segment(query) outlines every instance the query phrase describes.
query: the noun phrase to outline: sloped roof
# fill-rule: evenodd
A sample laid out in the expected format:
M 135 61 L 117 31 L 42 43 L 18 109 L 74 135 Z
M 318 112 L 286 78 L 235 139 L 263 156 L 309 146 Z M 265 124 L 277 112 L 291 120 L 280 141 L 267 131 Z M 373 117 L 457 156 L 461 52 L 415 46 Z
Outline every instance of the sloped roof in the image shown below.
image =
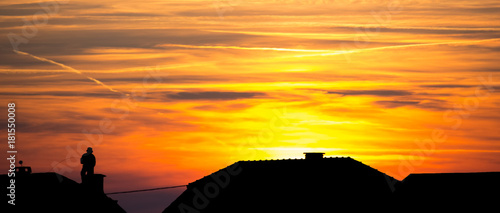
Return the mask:
M 15 176 L 15 201 L 16 205 L 12 206 L 7 203 L 8 196 L 4 196 L 4 204 L 9 206 L 6 207 L 7 212 L 78 212 L 121 212 L 125 212 L 116 202 L 102 193 L 97 193 L 86 190 L 83 186 L 68 178 L 53 172 L 46 173 L 36 173 L 25 175 Z M 0 180 L 5 190 L 10 178 L 6 175 L 0 175 Z
M 414 206 L 419 209 L 424 209 L 440 207 L 446 210 L 470 207 L 476 210 L 483 209 L 487 210 L 491 207 L 497 208 L 500 197 L 500 172 L 478 172 L 474 173 L 429 173 L 411 174 L 404 179 L 397 187 L 395 193 L 401 206 Z
M 302 159 L 251 161 L 241 161 L 202 178 L 188 185 L 187 189 L 168 207 L 164 211 L 165 213 L 184 212 L 289 212 L 336 209 L 350 209 L 359 210 L 388 208 L 387 202 L 381 203 L 382 200 L 391 199 L 392 193 L 390 183 L 394 183 L 394 179 L 379 171 L 349 157 L 327 158 L 310 160 Z

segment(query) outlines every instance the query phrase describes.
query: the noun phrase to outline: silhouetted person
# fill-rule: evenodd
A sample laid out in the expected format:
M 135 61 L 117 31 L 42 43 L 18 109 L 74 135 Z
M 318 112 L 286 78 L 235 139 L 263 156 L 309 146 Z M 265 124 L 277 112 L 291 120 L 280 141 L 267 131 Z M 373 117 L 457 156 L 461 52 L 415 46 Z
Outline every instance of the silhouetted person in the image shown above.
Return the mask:
M 82 183 L 86 182 L 88 179 L 88 177 L 92 176 L 94 173 L 94 169 L 96 162 L 95 156 L 91 153 L 93 153 L 93 151 L 91 147 L 87 147 L 87 152 L 83 154 L 80 160 L 81 162 L 81 164 L 83 164 L 81 172 Z

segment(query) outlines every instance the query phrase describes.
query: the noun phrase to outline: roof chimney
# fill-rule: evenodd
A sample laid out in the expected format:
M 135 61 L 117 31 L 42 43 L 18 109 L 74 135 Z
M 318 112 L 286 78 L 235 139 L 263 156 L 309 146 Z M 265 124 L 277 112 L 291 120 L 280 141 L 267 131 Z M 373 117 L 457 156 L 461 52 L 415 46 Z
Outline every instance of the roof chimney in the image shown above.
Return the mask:
M 15 166 L 15 171 L 16 175 L 28 175 L 32 173 L 31 167 L 22 166 L 23 162 L 22 160 L 20 161 L 19 162 L 20 166 L 16 167 Z
M 323 159 L 323 155 L 326 153 L 314 152 L 304 152 L 305 156 L 305 159 L 308 160 L 318 160 Z
M 86 181 L 81 183 L 86 187 L 87 191 L 95 195 L 104 195 L 103 184 L 104 186 L 104 177 L 106 177 L 105 175 L 101 174 L 94 174 L 88 176 Z

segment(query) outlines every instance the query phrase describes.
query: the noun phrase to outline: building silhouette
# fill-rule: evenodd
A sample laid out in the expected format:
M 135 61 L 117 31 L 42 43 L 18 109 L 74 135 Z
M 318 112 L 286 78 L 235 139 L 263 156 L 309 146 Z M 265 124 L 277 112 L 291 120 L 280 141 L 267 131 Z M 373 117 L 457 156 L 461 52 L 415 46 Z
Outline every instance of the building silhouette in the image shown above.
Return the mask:
M 475 212 L 485 212 L 497 209 L 500 201 L 500 172 L 480 172 L 476 173 L 435 173 L 411 174 L 404 179 L 396 188 L 395 195 L 400 207 L 406 207 L 411 206 L 413 210 L 425 211 L 429 209 L 433 209 L 433 211 L 444 211 L 448 212 L 451 210 L 461 211 L 472 210 Z
M 497 208 L 500 197 L 500 172 L 411 174 L 402 181 L 397 180 L 371 167 L 349 157 L 323 157 L 324 153 L 305 153 L 305 159 L 295 159 L 240 161 L 189 184 L 184 192 L 162 212 L 167 213 L 208 213 L 293 212 L 326 212 L 349 211 L 353 212 L 376 211 L 392 212 L 401 211 L 443 212 L 472 210 L 476 212 L 489 211 Z M 37 212 L 74 212 L 78 213 L 91 212 L 121 213 L 125 211 L 113 200 L 103 193 L 104 175 L 94 173 L 86 183 L 81 184 L 56 173 L 31 173 L 31 167 L 16 167 L 15 188 L 16 206 L 6 204 L 10 197 L 4 196 L 2 212 Z M 0 175 L 1 186 L 6 189 L 11 178 L 6 175 Z
M 385 209 L 388 201 L 394 199 L 390 184 L 398 183 L 400 182 L 379 171 L 349 157 L 323 158 L 323 153 L 306 153 L 306 159 L 261 160 L 257 161 L 240 161 L 230 166 L 189 184 L 186 190 L 169 206 L 162 212 L 166 213 L 191 212 L 321 212 L 333 209 L 349 209 L 358 211 L 372 209 Z
M 185 191 L 162 212 L 167 213 L 188 213 L 281 212 L 329 212 L 348 211 L 352 212 L 371 211 L 380 211 L 389 212 L 418 210 L 425 211 L 444 210 L 442 211 L 461 210 L 466 206 L 475 210 L 497 208 L 500 188 L 500 172 L 482 173 L 411 174 L 401 182 L 375 169 L 349 157 L 324 158 L 322 153 L 305 153 L 305 159 L 262 160 L 256 161 L 240 161 L 189 184 Z
M 70 212 L 79 213 L 98 212 L 121 213 L 125 212 L 117 203 L 117 201 L 113 200 L 105 195 L 103 191 L 103 183 L 105 175 L 100 174 L 96 174 L 91 177 L 88 183 L 84 184 L 80 184 L 62 175 L 53 172 L 43 173 L 31 173 L 31 167 L 16 167 L 16 171 L 15 182 L 15 206 L 7 203 L 11 199 L 7 196 L 3 196 L 3 204 L 2 212 L 57 212 L 66 213 Z M 1 188 L 6 189 L 9 185 L 10 177 L 6 175 L 0 175 Z

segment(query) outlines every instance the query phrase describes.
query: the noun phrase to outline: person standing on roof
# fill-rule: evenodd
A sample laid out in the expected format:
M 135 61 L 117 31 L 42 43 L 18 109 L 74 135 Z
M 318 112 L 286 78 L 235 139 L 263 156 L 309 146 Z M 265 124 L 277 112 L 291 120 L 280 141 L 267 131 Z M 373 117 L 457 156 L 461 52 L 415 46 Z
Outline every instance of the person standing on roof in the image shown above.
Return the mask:
M 94 168 L 96 163 L 96 159 L 94 155 L 93 154 L 92 155 L 93 151 L 91 147 L 88 147 L 86 153 L 83 154 L 80 160 L 81 164 L 83 164 L 81 172 L 82 183 L 87 181 L 90 176 L 94 175 Z

